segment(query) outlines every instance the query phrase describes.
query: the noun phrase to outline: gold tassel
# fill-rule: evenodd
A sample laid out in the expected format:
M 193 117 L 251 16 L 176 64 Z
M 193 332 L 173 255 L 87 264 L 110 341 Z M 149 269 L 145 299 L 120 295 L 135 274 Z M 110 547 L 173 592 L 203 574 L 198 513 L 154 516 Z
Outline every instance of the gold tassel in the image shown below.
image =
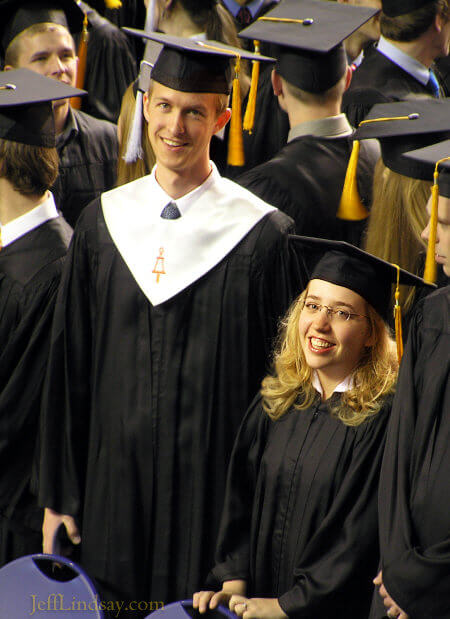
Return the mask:
M 438 188 L 438 168 L 441 163 L 450 160 L 450 157 L 446 157 L 436 161 L 433 177 L 432 196 L 431 213 L 429 225 L 429 235 L 426 258 L 423 279 L 428 283 L 435 283 L 437 276 L 437 267 L 435 257 L 435 249 L 437 228 L 438 214 L 439 186 Z
M 108 9 L 119 9 L 122 5 L 122 4 L 121 0 L 105 0 L 105 4 Z
M 77 52 L 78 59 L 78 63 L 76 83 L 76 87 L 82 89 L 84 88 L 87 60 L 88 34 L 88 23 L 87 14 L 85 13 L 84 15 L 82 32 Z M 71 107 L 75 109 L 81 109 L 81 97 L 75 97 L 71 99 Z
M 367 210 L 362 203 L 358 192 L 357 183 L 357 169 L 360 146 L 359 140 L 354 140 L 352 151 L 350 156 L 345 178 L 343 189 L 339 206 L 336 216 L 341 219 L 352 221 L 358 221 L 367 218 L 369 214 Z
M 230 126 L 228 148 L 228 157 L 227 161 L 229 165 L 238 166 L 243 166 L 245 162 L 244 155 L 242 128 L 242 120 L 241 101 L 239 77 L 240 65 L 240 57 L 236 57 L 235 76 L 233 80 L 232 93 L 232 112 Z
M 251 83 L 248 99 L 243 125 L 243 129 L 251 134 L 254 126 L 256 106 L 256 99 L 258 86 L 260 67 L 260 62 L 253 60 Z M 260 42 L 256 40 L 254 42 L 254 50 L 256 54 L 260 54 Z
M 397 356 L 399 364 L 400 364 L 403 354 L 403 343 L 402 326 L 402 322 L 401 307 L 399 302 L 400 294 L 399 282 L 400 278 L 400 267 L 394 263 L 393 265 L 397 270 L 397 278 L 395 294 L 394 318 L 395 326 L 395 334 L 397 350 Z

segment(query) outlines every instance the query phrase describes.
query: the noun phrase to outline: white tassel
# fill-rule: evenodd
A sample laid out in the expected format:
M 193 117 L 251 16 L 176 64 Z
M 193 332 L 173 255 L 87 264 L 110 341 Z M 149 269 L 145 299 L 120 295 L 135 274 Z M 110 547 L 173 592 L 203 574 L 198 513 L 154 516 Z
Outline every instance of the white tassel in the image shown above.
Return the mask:
M 143 118 L 143 91 L 137 90 L 135 107 L 134 111 L 133 120 L 129 134 L 126 153 L 123 158 L 126 163 L 132 163 L 136 162 L 138 158 L 143 158 L 143 151 L 141 142 Z

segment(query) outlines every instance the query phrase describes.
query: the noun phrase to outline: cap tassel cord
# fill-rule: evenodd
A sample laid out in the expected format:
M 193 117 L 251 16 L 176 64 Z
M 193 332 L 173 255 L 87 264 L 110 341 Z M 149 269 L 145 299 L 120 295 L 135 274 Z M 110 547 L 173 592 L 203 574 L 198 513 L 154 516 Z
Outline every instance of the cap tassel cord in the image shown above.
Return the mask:
M 437 229 L 438 211 L 439 188 L 438 183 L 438 168 L 441 163 L 450 159 L 450 157 L 446 157 L 436 162 L 433 178 L 433 184 L 431 192 L 432 198 L 430 222 L 429 223 L 429 235 L 426 258 L 423 279 L 428 283 L 435 283 L 437 276 L 437 268 L 435 256 L 435 249 Z
M 369 216 L 369 212 L 362 203 L 358 190 L 357 183 L 357 170 L 360 147 L 360 140 L 354 140 L 352 149 L 346 173 L 340 202 L 336 216 L 337 218 L 349 221 L 360 221 L 365 219 Z M 364 124 L 386 121 L 403 120 L 413 120 L 419 118 L 418 114 L 414 113 L 407 116 L 401 116 L 395 117 L 364 120 L 357 126 L 360 127 Z
M 241 100 L 239 76 L 240 64 L 240 56 L 236 60 L 235 75 L 232 88 L 232 112 L 230 126 L 227 164 L 234 166 L 243 166 L 245 162 L 244 155 L 242 128 L 242 121 Z
M 269 21 L 274 22 L 295 23 L 300 24 L 305 26 L 309 26 L 314 23 L 314 19 L 310 18 L 299 19 L 295 18 L 269 17 L 271 16 L 263 16 L 259 17 L 257 21 Z
M 403 354 L 403 343 L 402 324 L 402 320 L 401 307 L 399 302 L 400 294 L 399 281 L 400 283 L 400 267 L 394 263 L 393 265 L 397 270 L 397 277 L 395 295 L 394 317 L 395 329 L 395 333 L 397 352 L 397 356 L 399 364 L 400 364 Z
M 133 119 L 127 143 L 127 149 L 123 159 L 128 164 L 136 162 L 138 158 L 143 158 L 143 152 L 141 140 L 143 120 L 143 95 L 142 91 L 138 89 L 137 91 Z
M 78 65 L 76 83 L 77 88 L 83 89 L 85 80 L 87 61 L 88 33 L 88 20 L 86 12 L 84 15 L 82 32 L 77 52 L 78 60 Z M 81 97 L 76 97 L 71 99 L 71 107 L 75 109 L 81 109 Z
M 260 69 L 260 62 L 255 60 L 253 61 L 251 83 L 244 119 L 243 124 L 243 129 L 251 134 L 254 126 L 256 107 L 256 100 Z M 254 39 L 254 50 L 256 54 L 260 54 L 260 42 Z

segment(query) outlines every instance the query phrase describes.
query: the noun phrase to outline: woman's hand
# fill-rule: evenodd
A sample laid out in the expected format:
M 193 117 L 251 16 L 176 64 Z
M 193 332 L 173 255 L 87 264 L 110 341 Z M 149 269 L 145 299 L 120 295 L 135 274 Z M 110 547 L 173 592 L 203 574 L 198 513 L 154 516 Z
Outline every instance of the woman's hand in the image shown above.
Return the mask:
M 280 605 L 277 598 L 247 598 L 241 595 L 233 595 L 229 602 L 229 608 L 239 616 L 245 619 L 286 619 L 287 617 Z
M 402 610 L 390 596 L 385 587 L 383 583 L 382 576 L 382 572 L 381 570 L 373 581 L 376 586 L 379 586 L 379 595 L 382 597 L 384 606 L 387 608 L 387 616 L 392 618 L 399 619 L 409 619 L 408 615 Z
M 241 595 L 245 595 L 246 589 L 246 580 L 235 580 L 225 581 L 222 586 L 222 590 L 218 592 L 210 591 L 202 591 L 194 593 L 193 598 L 193 607 L 199 610 L 200 613 L 205 613 L 209 608 L 214 609 L 220 604 L 228 606 L 232 596 L 236 594 Z

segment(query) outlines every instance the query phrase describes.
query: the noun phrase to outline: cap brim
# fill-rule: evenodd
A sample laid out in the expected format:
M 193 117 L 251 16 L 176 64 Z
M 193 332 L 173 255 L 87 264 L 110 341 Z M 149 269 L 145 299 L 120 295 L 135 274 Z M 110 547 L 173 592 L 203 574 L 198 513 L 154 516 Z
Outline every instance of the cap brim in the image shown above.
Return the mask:
M 36 104 L 65 98 L 82 96 L 87 94 L 87 92 L 63 83 L 57 80 L 43 76 L 35 72 L 25 68 L 8 71 L 4 71 L 0 73 L 0 108 L 11 107 Z

